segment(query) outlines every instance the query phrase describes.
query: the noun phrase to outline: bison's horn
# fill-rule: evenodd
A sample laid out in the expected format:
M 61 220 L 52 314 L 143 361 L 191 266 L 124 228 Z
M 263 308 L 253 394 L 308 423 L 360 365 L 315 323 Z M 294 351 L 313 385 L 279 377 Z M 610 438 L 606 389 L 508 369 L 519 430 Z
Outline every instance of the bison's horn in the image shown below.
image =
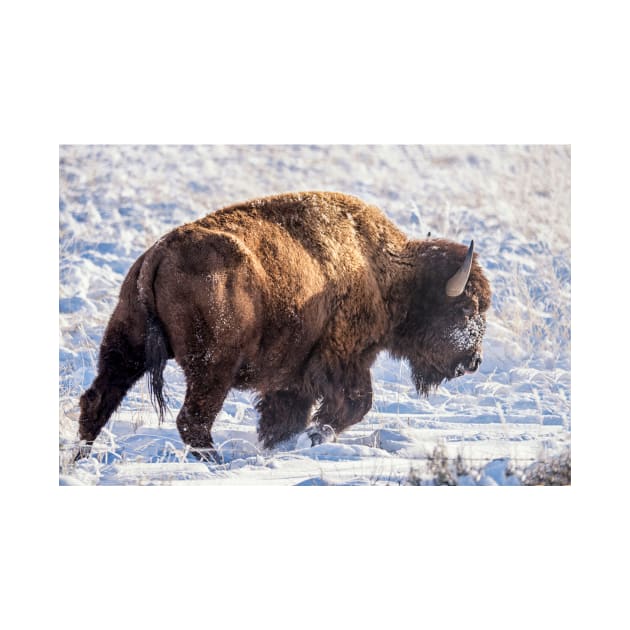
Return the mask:
M 464 290 L 470 274 L 473 257 L 474 242 L 472 239 L 465 259 L 461 266 L 453 276 L 448 281 L 446 285 L 446 294 L 450 297 L 456 297 L 462 294 Z

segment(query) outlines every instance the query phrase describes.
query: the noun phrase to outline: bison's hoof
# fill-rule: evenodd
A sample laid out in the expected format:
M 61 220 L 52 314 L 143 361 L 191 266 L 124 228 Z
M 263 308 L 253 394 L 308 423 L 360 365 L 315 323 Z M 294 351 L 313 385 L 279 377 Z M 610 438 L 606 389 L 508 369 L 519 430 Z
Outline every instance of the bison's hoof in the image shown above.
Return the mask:
M 220 457 L 218 453 L 215 449 L 211 447 L 212 448 L 190 448 L 190 453 L 197 459 L 202 462 L 207 463 L 215 464 L 220 463 Z
M 330 425 L 326 424 L 327 425 L 314 425 L 310 427 L 297 438 L 296 449 L 309 448 L 323 443 L 334 442 L 336 439 L 336 435 L 334 430 Z
M 90 456 L 91 452 L 91 443 L 89 444 L 84 441 L 80 441 L 76 453 L 74 457 L 74 461 L 76 462 L 82 459 L 86 459 Z

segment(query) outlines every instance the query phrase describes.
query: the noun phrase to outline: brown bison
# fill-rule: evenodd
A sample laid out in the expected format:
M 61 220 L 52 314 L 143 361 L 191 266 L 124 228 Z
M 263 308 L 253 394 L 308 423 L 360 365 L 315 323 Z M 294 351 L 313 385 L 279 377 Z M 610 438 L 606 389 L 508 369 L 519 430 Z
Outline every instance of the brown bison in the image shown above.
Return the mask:
M 382 349 L 409 362 L 416 388 L 425 396 L 441 382 L 476 370 L 481 362 L 481 345 L 490 298 L 489 284 L 473 254 L 473 248 L 440 239 L 409 240 L 377 208 L 344 193 L 304 192 L 257 199 L 225 208 L 167 233 L 136 261 L 128 273 L 101 343 L 97 377 L 80 399 L 80 435 L 85 453 L 133 383 L 148 372 L 150 392 L 161 419 L 166 407 L 163 392 L 163 370 L 168 359 L 174 358 L 182 368 L 188 384 L 185 399 L 176 421 L 182 439 L 197 455 L 213 451 L 211 428 L 230 388 L 254 390 L 258 394 L 259 440 L 267 449 L 306 430 L 313 444 L 360 421 L 372 406 L 371 366 Z

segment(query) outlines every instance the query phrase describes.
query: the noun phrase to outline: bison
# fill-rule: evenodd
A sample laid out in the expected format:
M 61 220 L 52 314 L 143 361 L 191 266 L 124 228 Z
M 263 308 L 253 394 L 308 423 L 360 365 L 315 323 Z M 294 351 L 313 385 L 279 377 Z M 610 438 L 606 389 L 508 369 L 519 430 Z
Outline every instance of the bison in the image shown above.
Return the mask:
M 96 378 L 80 399 L 79 435 L 84 455 L 132 385 L 147 372 L 151 396 L 161 419 L 164 414 L 163 371 L 168 359 L 174 358 L 183 370 L 187 385 L 185 399 L 176 419 L 183 442 L 198 456 L 213 452 L 212 425 L 231 387 L 257 392 L 258 437 L 265 449 L 300 434 L 309 436 L 313 445 L 360 421 L 373 404 L 370 367 L 381 350 L 408 361 L 416 389 L 425 396 L 441 382 L 476 370 L 481 363 L 485 316 L 490 303 L 490 286 L 470 247 L 442 239 L 410 240 L 376 208 L 353 196 L 331 192 L 302 192 L 271 196 L 229 206 L 177 228 L 161 238 L 133 264 L 122 285 L 119 300 L 103 335 Z

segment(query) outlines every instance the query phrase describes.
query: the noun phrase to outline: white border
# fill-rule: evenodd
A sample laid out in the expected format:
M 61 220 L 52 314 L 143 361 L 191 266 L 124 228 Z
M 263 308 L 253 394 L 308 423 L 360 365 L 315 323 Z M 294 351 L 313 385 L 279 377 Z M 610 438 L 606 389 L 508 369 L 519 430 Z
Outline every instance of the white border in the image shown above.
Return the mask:
M 391 0 L 387 3 L 319 3 L 298 8 L 295 3 L 216 3 L 200 14 L 195 3 L 34 3 L 4 10 L 3 57 L 9 66 L 4 93 L 6 137 L 2 160 L 6 179 L 3 267 L 8 409 L 7 413 L 5 539 L 15 551 L 4 569 L 16 587 L 7 611 L 100 627 L 115 621 L 161 627 L 220 620 L 288 627 L 319 622 L 374 626 L 446 621 L 453 626 L 556 625 L 615 614 L 613 601 L 598 609 L 606 588 L 615 589 L 608 577 L 607 558 L 620 558 L 621 495 L 610 495 L 624 477 L 613 474 L 628 445 L 617 425 L 626 419 L 618 401 L 626 371 L 598 351 L 600 344 L 626 360 L 624 311 L 614 298 L 625 291 L 608 271 L 622 269 L 616 252 L 622 250 L 615 212 L 625 213 L 627 166 L 623 130 L 628 103 L 621 90 L 628 43 L 615 5 L 602 1 L 592 13 L 578 5 L 555 3 L 445 2 L 415 7 Z M 596 466 L 579 460 L 573 488 L 436 492 L 405 489 L 218 490 L 70 489 L 56 487 L 56 452 L 38 439 L 55 434 L 56 362 L 57 148 L 60 143 L 306 142 L 571 143 L 573 147 L 573 424 L 576 444 L 597 442 L 604 457 Z M 579 578 L 591 569 L 598 569 L 586 583 Z

